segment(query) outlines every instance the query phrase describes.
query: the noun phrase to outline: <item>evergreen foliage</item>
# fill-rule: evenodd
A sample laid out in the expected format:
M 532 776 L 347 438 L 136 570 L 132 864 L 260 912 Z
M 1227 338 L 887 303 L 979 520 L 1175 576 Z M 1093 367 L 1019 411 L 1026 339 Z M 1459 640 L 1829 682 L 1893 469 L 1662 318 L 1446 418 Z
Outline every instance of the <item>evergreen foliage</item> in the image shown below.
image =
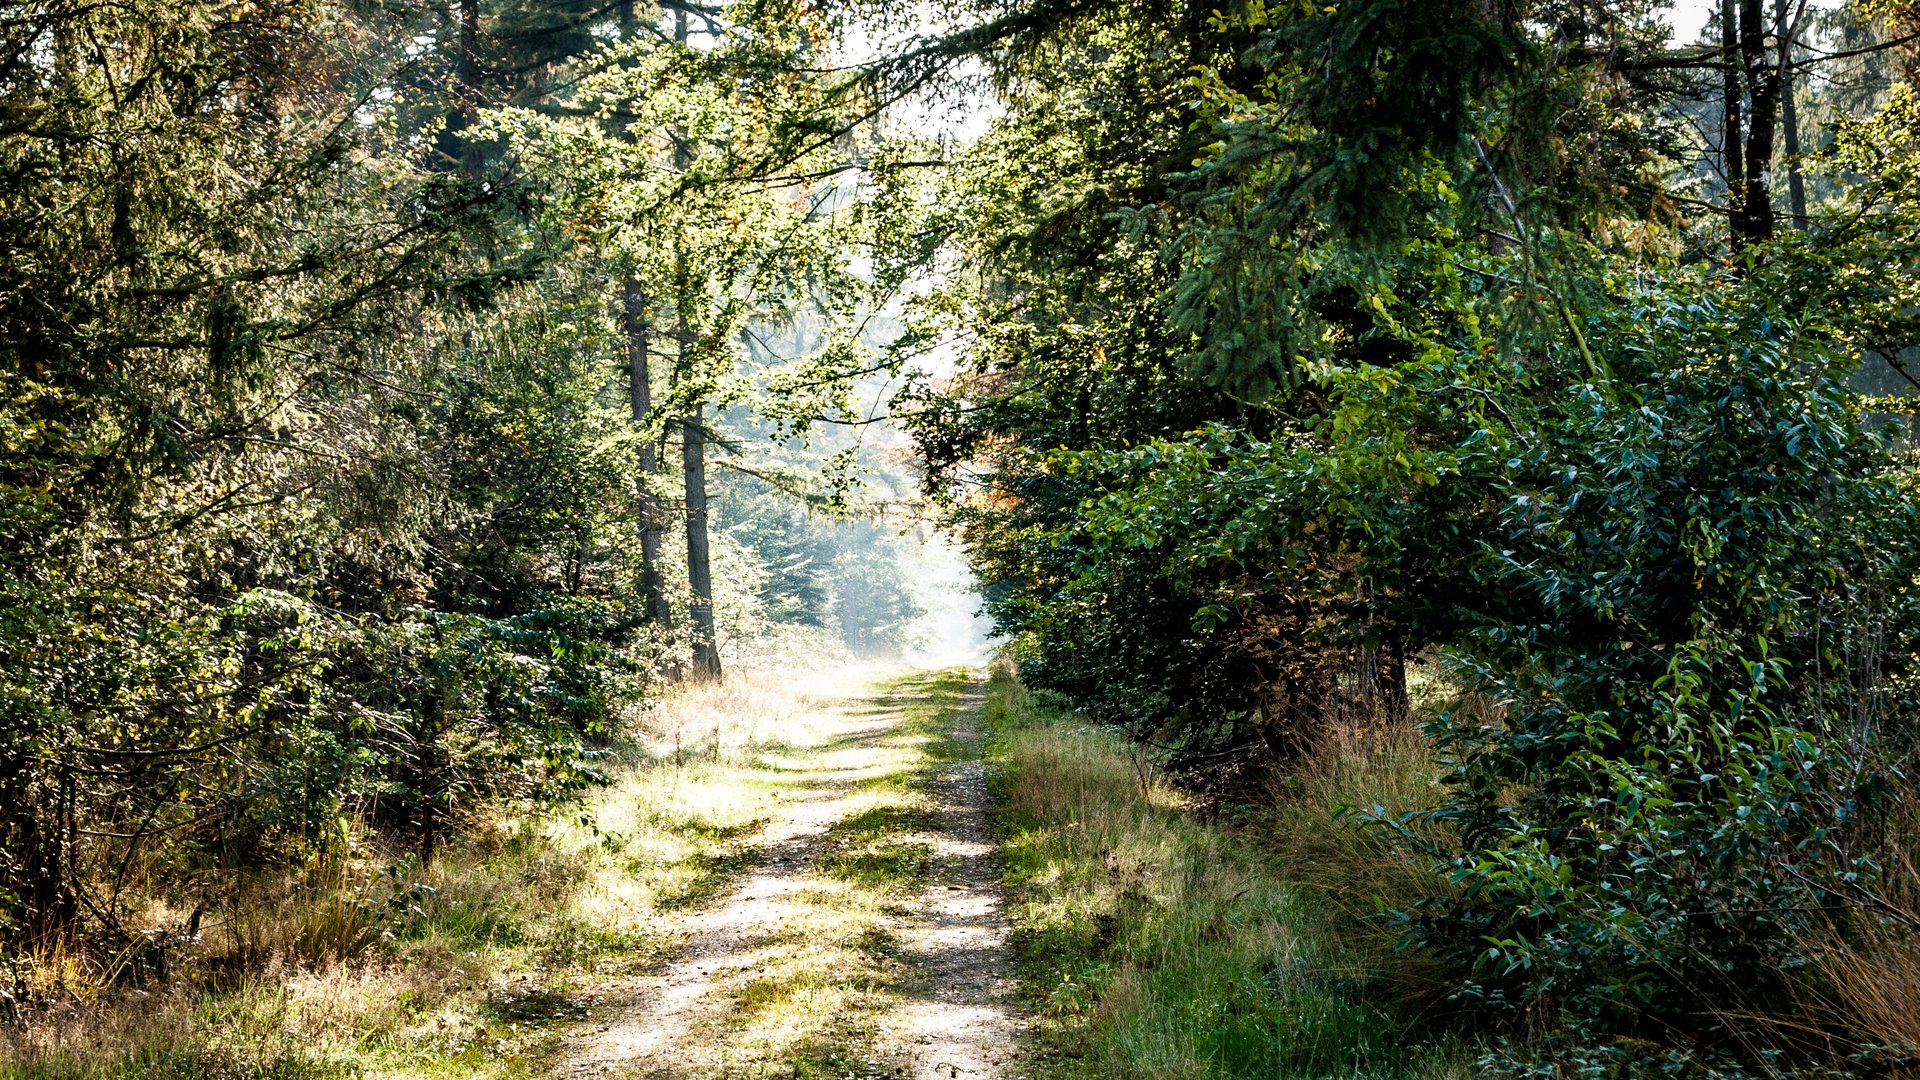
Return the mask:
M 683 611 L 694 601 L 632 539 L 681 505 L 656 499 L 661 443 L 694 432 L 681 417 L 701 399 L 744 400 L 757 384 L 730 370 L 748 326 L 777 338 L 789 316 L 850 276 L 825 281 L 846 230 L 791 173 L 837 167 L 841 144 L 797 141 L 792 118 L 852 127 L 796 74 L 824 47 L 825 24 L 775 5 L 704 16 L 715 47 L 702 54 L 661 30 L 675 14 L 586 4 L 457 3 L 451 11 L 316 2 L 73 4 L 56 1 L 9 8 L 0 29 L 0 544 L 0 963 L 16 1003 L 44 999 L 46 957 L 79 957 L 106 981 L 141 978 L 129 940 L 186 946 L 250 875 L 404 849 L 424 864 L 479 801 L 550 805 L 597 781 L 623 715 L 687 644 L 648 595 L 650 579 Z M 681 334 L 654 411 L 631 408 L 621 274 L 678 304 Z M 856 619 L 861 645 L 897 647 L 911 603 L 898 573 L 873 588 L 890 612 Z M 798 348 L 825 388 L 795 414 L 827 412 L 861 349 Z M 555 141 L 628 148 L 599 171 L 569 174 Z M 715 425 L 709 436 L 747 463 L 765 432 Z M 741 516 L 777 513 L 791 492 L 755 489 L 739 498 Z M 857 482 L 852 456 L 829 478 L 798 471 L 792 493 Z M 663 179 L 676 138 L 715 147 Z M 892 532 L 872 530 L 857 547 L 884 564 Z M 770 612 L 773 621 L 824 621 L 820 610 Z M 166 927 L 147 927 L 154 904 L 183 913 Z M 747 125 L 737 107 L 756 100 L 764 123 Z M 666 73 L 674 92 L 635 89 Z M 818 558 L 847 557 L 816 536 Z
M 969 365 L 919 414 L 919 442 L 1025 680 L 1146 743 L 1217 810 L 1240 814 L 1316 769 L 1328 750 L 1410 721 L 1409 664 L 1450 684 L 1460 704 L 1430 713 L 1424 734 L 1448 796 L 1427 808 L 1348 807 L 1349 822 L 1393 836 L 1448 886 L 1381 918 L 1453 978 L 1447 999 L 1513 1040 L 1483 1067 L 1535 1075 L 1769 1075 L 1899 1060 L 1908 1049 L 1798 1018 L 1832 968 L 1809 955 L 1864 928 L 1920 925 L 1898 902 L 1911 843 L 1888 830 L 1910 804 L 1913 493 L 1905 449 L 1880 428 L 1852 386 L 1862 365 L 1896 361 L 1912 341 L 1911 90 L 1903 87 L 1794 137 L 1818 153 L 1775 163 L 1785 34 L 1795 14 L 1735 10 L 1731 53 L 1672 47 L 1644 5 L 1246 4 L 1215 10 L 1097 6 L 1056 15 L 994 61 L 1009 109 L 958 170 L 956 229 L 975 271 L 939 301 L 970 344 Z M 1765 202 L 1776 164 L 1817 201 L 1784 217 Z M 1713 140 L 1687 136 L 1683 125 L 1730 100 L 1733 122 Z M 1802 117 L 1859 91 L 1844 81 L 1799 97 Z M 1868 31 L 1868 53 L 1902 47 L 1886 27 Z
M 624 712 L 663 677 L 718 675 L 725 651 L 778 624 L 877 655 L 906 651 L 921 608 L 890 518 L 859 478 L 899 470 L 879 423 L 909 427 L 928 495 L 963 539 L 1021 678 L 1138 743 L 1209 810 L 1230 819 L 1307 787 L 1333 748 L 1412 732 L 1444 794 L 1425 807 L 1348 806 L 1343 818 L 1440 884 L 1378 912 L 1495 1048 L 1484 1069 L 1520 1075 L 1768 1075 L 1907 1068 L 1920 1048 L 1876 1043 L 1858 1018 L 1826 1011 L 1849 949 L 1896 939 L 1919 955 L 1914 815 L 1915 500 L 1910 443 L 1883 420 L 1914 407 L 1855 387 L 1917 382 L 1920 138 L 1910 5 L 1725 2 L 1702 44 L 1675 45 L 1651 2 L 1372 0 L 1320 4 L 977 0 L 892 55 L 848 61 L 846 38 L 920 17 L 895 4 L 459 1 L 441 9 L 303 0 L 28 0 L 0 17 L 0 944 L 16 1002 L 44 1000 L 51 955 L 83 955 L 106 981 L 139 979 L 250 874 L 381 849 L 427 861 L 477 801 L 551 805 L 598 781 Z M 1002 110 L 972 144 L 954 147 L 874 120 L 941 86 L 993 91 Z

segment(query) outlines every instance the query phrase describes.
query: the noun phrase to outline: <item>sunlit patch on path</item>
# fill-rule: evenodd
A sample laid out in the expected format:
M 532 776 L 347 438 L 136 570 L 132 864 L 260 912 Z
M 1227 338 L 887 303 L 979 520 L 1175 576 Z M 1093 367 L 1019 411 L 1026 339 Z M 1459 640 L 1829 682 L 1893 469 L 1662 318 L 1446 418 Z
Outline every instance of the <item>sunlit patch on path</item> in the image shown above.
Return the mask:
M 934 773 L 928 792 L 938 801 L 933 811 L 935 867 L 914 918 L 901 935 L 904 949 L 920 973 L 909 987 L 909 999 L 893 1016 L 894 1030 L 910 1042 L 914 1078 L 1008 1076 L 1018 1063 L 1020 1026 L 1012 1003 L 1016 992 L 1015 962 L 1002 905 L 988 810 L 988 794 L 978 752 L 977 693 L 970 693 L 966 705 L 949 724 L 957 758 Z
M 973 716 L 980 685 L 962 673 L 897 680 L 872 697 L 845 701 L 812 720 L 818 742 L 762 755 L 759 765 L 785 785 L 782 804 L 752 845 L 752 863 L 728 894 L 681 914 L 684 946 L 662 965 L 608 985 L 598 994 L 594 1021 L 571 1041 L 556 1075 L 564 1077 L 1013 1077 L 1022 1027 L 1015 1000 L 1013 958 L 1001 909 Z

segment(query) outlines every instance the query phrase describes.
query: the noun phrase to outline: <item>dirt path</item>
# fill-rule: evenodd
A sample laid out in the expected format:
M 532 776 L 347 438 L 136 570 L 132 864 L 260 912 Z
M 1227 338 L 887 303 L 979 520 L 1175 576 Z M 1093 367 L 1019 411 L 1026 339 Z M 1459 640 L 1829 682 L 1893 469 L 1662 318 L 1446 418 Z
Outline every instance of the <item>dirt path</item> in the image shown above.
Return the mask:
M 1017 1009 L 1013 964 L 995 870 L 976 722 L 980 685 L 964 675 L 905 679 L 870 697 L 839 703 L 814 728 L 826 735 L 815 747 L 765 755 L 763 765 L 789 780 L 781 813 L 754 838 L 755 862 L 723 899 L 683 915 L 687 945 L 662 968 L 603 988 L 595 1003 L 596 1024 L 573 1042 L 557 1077 L 913 1077 L 917 1080 L 1014 1077 L 1023 1024 Z
M 895 1013 L 897 1028 L 914 1047 L 913 1077 L 997 1077 L 1018 1061 L 1018 1028 L 1012 1011 L 1017 979 L 996 869 L 986 782 L 981 764 L 976 695 L 949 730 L 960 755 L 933 777 L 929 787 L 937 800 L 935 858 L 939 869 L 906 936 L 908 951 L 922 962 L 913 998 Z

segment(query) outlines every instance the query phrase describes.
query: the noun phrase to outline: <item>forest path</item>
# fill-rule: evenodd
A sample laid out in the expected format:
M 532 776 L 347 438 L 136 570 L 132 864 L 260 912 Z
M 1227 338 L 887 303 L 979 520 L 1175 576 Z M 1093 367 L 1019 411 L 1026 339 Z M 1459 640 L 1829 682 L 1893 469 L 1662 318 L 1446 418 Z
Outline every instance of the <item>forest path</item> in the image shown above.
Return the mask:
M 827 706 L 814 727 L 825 735 L 811 747 L 765 750 L 757 764 L 782 778 L 781 812 L 753 838 L 747 868 L 724 898 L 681 915 L 684 946 L 659 967 L 603 987 L 594 1003 L 595 1025 L 568 1041 L 557 1077 L 719 1078 L 814 1077 L 1010 1078 L 1016 1073 L 1023 1025 L 1015 998 L 1014 962 L 1002 909 L 980 752 L 978 709 L 984 691 L 976 675 L 955 671 L 896 678 L 871 695 Z

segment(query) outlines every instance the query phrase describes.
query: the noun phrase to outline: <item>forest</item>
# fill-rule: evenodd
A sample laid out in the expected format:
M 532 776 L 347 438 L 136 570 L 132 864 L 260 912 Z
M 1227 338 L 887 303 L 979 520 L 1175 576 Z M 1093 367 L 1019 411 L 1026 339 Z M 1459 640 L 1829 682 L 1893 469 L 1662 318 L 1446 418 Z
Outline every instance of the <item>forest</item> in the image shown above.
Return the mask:
M 1005 1057 L 944 1068 L 999 1077 L 1920 1077 L 1920 421 L 1920 9 L 1909 0 L 955 0 L 0 0 L 0 1077 L 568 1076 L 715 1076 L 949 1076 L 908 1044 L 974 1036 L 895 1031 L 950 970 L 904 928 L 950 890 L 994 913 L 979 970 L 1007 970 Z M 717 1024 L 708 1056 L 579 1049 L 622 992 L 693 963 L 795 875 L 844 892 L 815 903 L 806 976 L 703 992 L 733 1005 L 698 1023 L 632 1004 L 635 1030 Z M 807 825 L 807 792 L 831 792 L 848 816 Z M 991 622 L 993 657 L 975 650 L 973 607 Z M 856 724 L 884 709 L 889 742 Z

